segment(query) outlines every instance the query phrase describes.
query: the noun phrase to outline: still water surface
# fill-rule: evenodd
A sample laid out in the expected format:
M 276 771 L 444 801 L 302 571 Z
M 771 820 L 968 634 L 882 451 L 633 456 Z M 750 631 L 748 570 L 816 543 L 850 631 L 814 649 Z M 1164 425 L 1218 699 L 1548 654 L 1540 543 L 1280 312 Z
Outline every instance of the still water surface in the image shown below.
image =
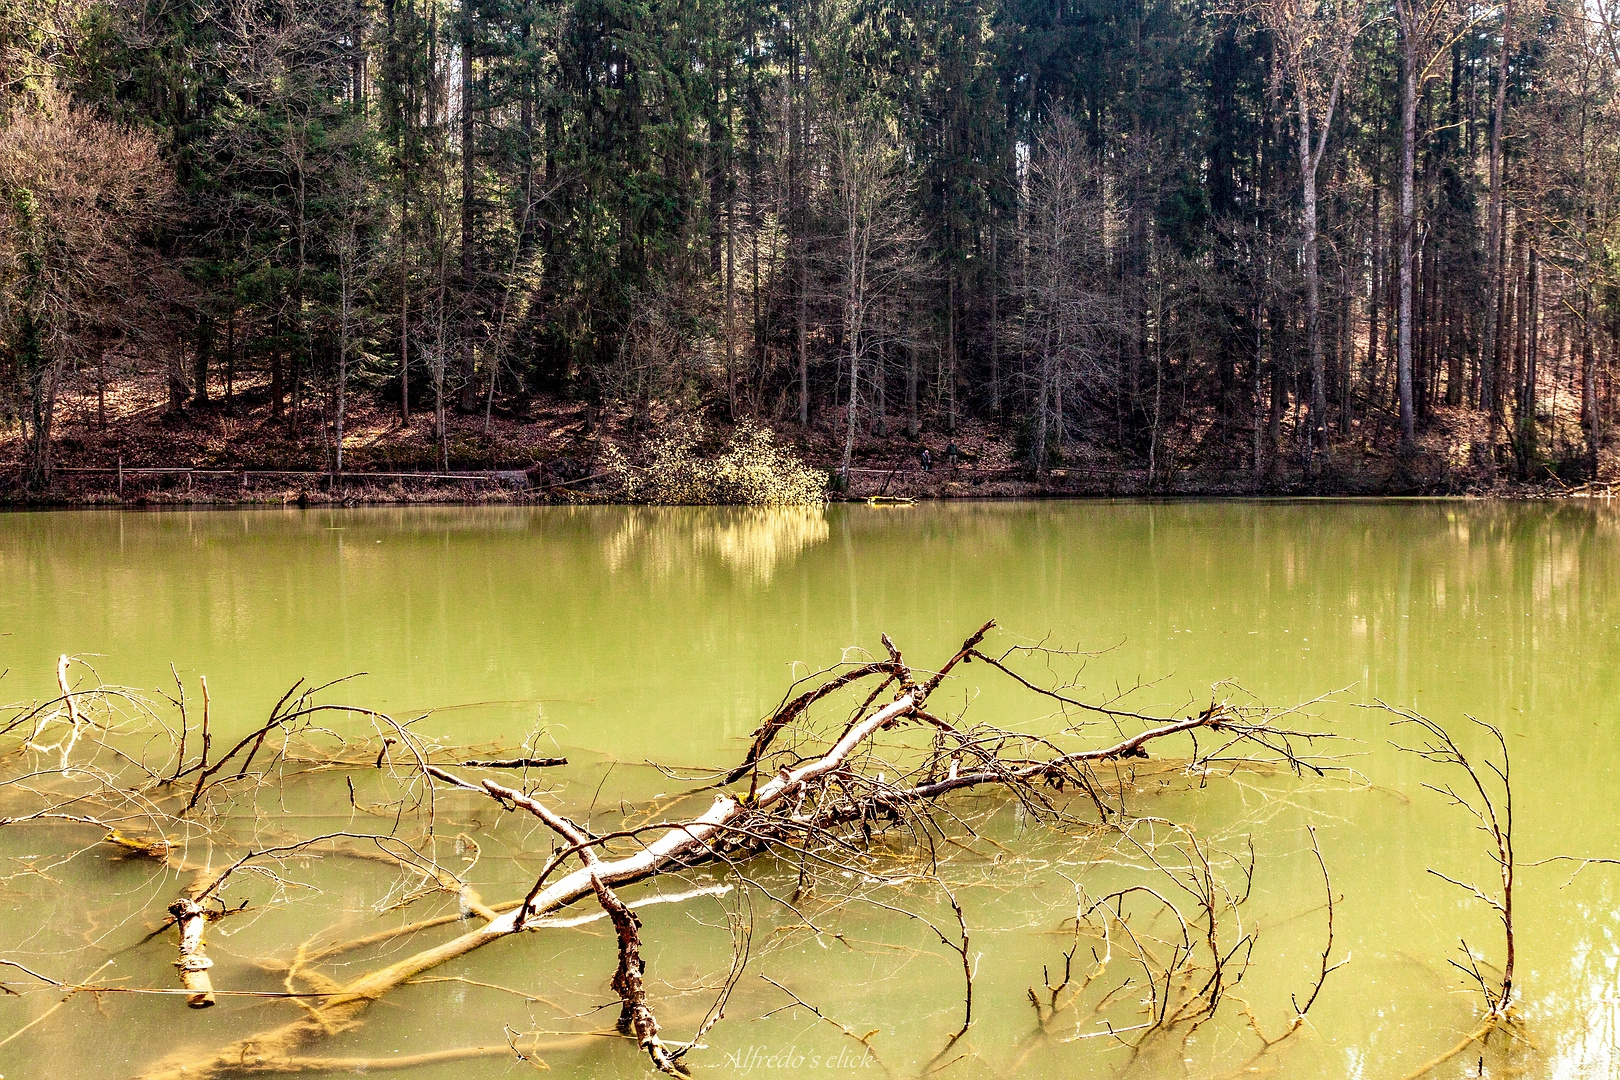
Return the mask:
M 1445 777 L 1389 747 L 1388 716 L 1357 707 L 1375 699 L 1419 710 L 1461 733 L 1471 713 L 1509 733 L 1521 863 L 1562 855 L 1620 857 L 1620 514 L 1597 505 L 1430 502 L 984 504 L 813 510 L 585 508 L 9 514 L 0 526 L 0 699 L 52 696 L 56 655 L 84 656 L 106 681 L 146 688 L 207 675 L 219 725 L 247 731 L 294 679 L 364 674 L 339 697 L 420 721 L 436 734 L 513 743 L 538 725 L 575 762 L 566 778 L 547 774 L 555 802 L 582 816 L 594 801 L 647 798 L 676 784 L 643 761 L 695 768 L 733 762 L 793 676 L 889 633 L 916 665 L 939 661 L 989 617 L 1016 634 L 1098 650 L 1082 680 L 1093 693 L 1148 679 L 1138 704 L 1180 707 L 1226 678 L 1276 706 L 1338 692 L 1312 723 L 1344 734 L 1355 782 L 1274 778 L 1177 787 L 1131 808 L 1191 823 L 1206 838 L 1260 852 L 1247 915 L 1261 929 L 1253 963 L 1238 992 L 1273 1035 L 1287 1024 L 1289 993 L 1308 990 L 1323 942 L 1322 883 L 1304 826 L 1315 823 L 1339 901 L 1334 972 L 1303 1033 L 1263 1068 L 1288 1077 L 1403 1077 L 1475 1025 L 1481 1002 L 1448 963 L 1462 937 L 1488 960 L 1500 959 L 1501 940 L 1481 906 L 1427 871 L 1489 880 L 1482 835 L 1422 784 Z M 793 931 L 796 919 L 754 895 L 756 963 L 692 1065 L 716 1075 L 876 1075 L 834 1028 L 794 1008 L 764 973 L 871 1041 L 897 1075 L 915 1074 L 961 1020 L 961 962 L 916 925 L 876 910 L 844 912 L 845 942 Z M 962 895 L 977 971 L 970 1053 L 945 1076 L 1219 1076 L 1248 1057 L 1237 999 L 1179 1055 L 1133 1064 L 1103 1038 L 1027 1043 L 1035 1018 L 1025 992 L 1061 961 L 1080 863 L 1065 861 L 1063 841 L 1009 824 L 1007 865 Z M 1620 1076 L 1620 867 L 1521 866 L 1518 947 L 1526 1048 L 1482 1062 L 1487 1075 Z M 447 972 L 471 981 L 404 988 L 330 1050 L 369 1055 L 502 1041 L 503 1024 L 521 1032 L 571 1027 L 558 1018 L 609 1000 L 612 941 L 600 925 L 499 943 Z M 130 995 L 78 999 L 0 1049 L 3 1076 L 123 1077 L 178 1045 L 212 1046 L 286 1018 L 289 1005 L 233 998 L 201 1014 Z M 147 905 L 166 884 L 90 852 L 42 880 L 8 872 L 0 915 L 0 954 L 80 979 L 144 930 L 86 910 Z M 717 977 L 731 948 L 722 905 L 703 900 L 645 909 L 653 1000 Z M 217 983 L 254 986 L 250 964 L 322 929 L 319 905 L 295 903 L 211 935 Z M 599 1039 L 545 1055 L 554 1076 L 642 1076 L 645 1062 L 627 1044 Z M 172 945 L 161 941 L 117 960 L 130 985 L 169 985 Z M 530 1064 L 494 1059 L 410 1071 L 423 1078 L 528 1075 Z M 1013 727 L 1043 708 L 990 690 L 969 715 Z M 40 1014 L 57 998 L 0 999 L 0 1039 Z M 668 1036 L 681 1039 L 707 1005 L 697 994 L 663 1011 Z M 969 668 L 950 691 L 952 712 L 976 697 L 983 673 Z M 0 839 L 11 864 L 44 841 L 11 828 Z M 1478 1075 L 1481 1054 L 1469 1051 L 1436 1075 Z

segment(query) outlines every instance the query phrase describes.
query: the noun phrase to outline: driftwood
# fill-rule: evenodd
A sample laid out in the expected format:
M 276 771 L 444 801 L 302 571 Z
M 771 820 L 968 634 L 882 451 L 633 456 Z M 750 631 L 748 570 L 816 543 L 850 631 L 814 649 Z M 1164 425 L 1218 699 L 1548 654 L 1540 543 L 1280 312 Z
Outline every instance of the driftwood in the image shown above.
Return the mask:
M 495 798 L 521 807 L 533 813 L 571 844 L 583 863 L 596 897 L 613 922 L 619 945 L 619 963 L 611 985 L 621 998 L 622 1006 L 618 1029 L 621 1034 L 632 1035 L 660 1071 L 680 1076 L 687 1075 L 659 1037 L 659 1025 L 649 1006 L 643 979 L 645 965 L 640 956 L 640 920 L 604 880 L 602 864 L 591 840 L 579 826 L 521 793 L 486 780 L 483 786 Z
M 1215 762 L 1308 766 L 1295 745 L 1319 736 L 1282 725 L 1286 714 L 1219 701 L 1185 715 L 1152 716 L 1080 699 L 1072 688 L 1040 687 L 1015 670 L 1020 648 L 994 655 L 982 647 L 995 626 L 987 622 L 934 671 L 915 671 L 885 636 L 886 659 L 830 671 L 763 721 L 739 765 L 724 772 L 706 810 L 595 835 L 545 804 L 534 792 L 461 775 L 455 769 L 551 767 L 560 760 L 453 755 L 379 712 L 320 704 L 312 691 L 295 685 L 260 726 L 212 761 L 206 709 L 200 755 L 186 759 L 184 709 L 174 762 L 139 766 L 134 782 L 81 764 L 67 780 L 99 784 L 91 801 L 108 813 L 72 818 L 96 823 L 131 856 L 155 858 L 194 877 L 172 909 L 187 1000 L 197 1008 L 234 993 L 288 997 L 300 1007 L 298 1015 L 213 1051 L 176 1053 L 142 1070 L 141 1080 L 175 1080 L 330 1069 L 349 1059 L 315 1057 L 308 1049 L 362 1021 L 370 1006 L 397 988 L 488 946 L 552 926 L 573 925 L 563 910 L 590 897 L 614 926 L 619 961 L 610 983 L 620 1002 L 619 1032 L 632 1038 L 656 1068 L 680 1076 L 692 1044 L 666 1042 L 645 982 L 640 920 L 619 891 L 648 879 L 720 861 L 736 870 L 763 851 L 791 855 L 806 875 L 877 858 L 873 837 L 889 827 L 925 842 L 966 827 L 961 808 L 936 815 L 930 807 L 969 789 L 995 789 L 1040 821 L 1070 822 L 1066 792 L 1109 824 L 1126 821 L 1123 795 L 1096 771 L 1143 769 L 1150 750 L 1170 739 L 1192 748 L 1187 768 L 1202 777 Z M 211 909 L 242 870 L 271 874 L 289 857 L 339 854 L 363 841 L 422 884 L 411 896 L 455 893 L 459 911 L 321 946 L 303 946 L 285 967 L 287 994 L 213 990 L 201 938 Z M 1166 874 L 1203 914 L 1188 918 L 1165 901 L 1176 935 L 1168 968 L 1149 969 L 1150 999 L 1133 1031 L 1188 1029 L 1213 1015 L 1224 989 L 1238 978 L 1253 938 L 1221 942 L 1222 899 L 1207 846 L 1189 835 L 1174 866 L 1125 825 L 1112 824 L 1152 871 Z M 394 785 L 374 815 L 419 824 L 423 838 L 338 832 L 274 843 L 251 843 L 221 868 L 206 871 L 186 863 L 172 834 L 273 784 L 341 773 L 356 811 L 366 811 L 355 782 Z M 486 905 L 467 882 L 435 861 L 430 843 L 442 814 L 472 799 L 532 814 L 562 841 L 522 897 Z M 1059 746 L 1087 736 L 1084 722 L 1049 738 L 940 717 L 928 701 L 961 665 L 974 663 L 1114 731 L 1100 746 Z M 340 983 L 316 966 L 344 953 L 459 924 L 460 933 Z M 974 1015 L 968 924 L 954 894 L 940 882 L 961 932 L 928 926 L 962 960 L 963 1022 L 946 1040 L 947 1052 L 968 1034 Z M 372 736 L 319 750 L 301 744 L 317 714 L 340 713 L 370 723 Z M 811 715 L 843 689 L 855 692 L 855 711 L 823 735 Z M 66 690 L 74 716 L 30 722 L 85 730 L 84 708 L 104 698 Z M 1121 895 L 1092 907 L 1125 939 L 1132 935 Z M 740 951 L 721 999 L 699 1027 L 698 1039 L 716 1020 L 747 955 Z M 492 1052 L 481 1046 L 404 1057 L 424 1063 Z M 131 837 L 136 819 L 146 821 L 155 839 Z M 861 898 L 915 919 L 920 915 L 886 903 Z M 1113 994 L 1099 1008 L 1130 1001 Z
M 168 909 L 179 931 L 179 958 L 174 965 L 180 970 L 183 983 L 189 993 L 187 1004 L 194 1008 L 205 1008 L 215 1004 L 216 1000 L 209 972 L 214 963 L 205 955 L 202 937 L 208 921 L 206 910 L 192 899 L 182 898 L 175 901 Z

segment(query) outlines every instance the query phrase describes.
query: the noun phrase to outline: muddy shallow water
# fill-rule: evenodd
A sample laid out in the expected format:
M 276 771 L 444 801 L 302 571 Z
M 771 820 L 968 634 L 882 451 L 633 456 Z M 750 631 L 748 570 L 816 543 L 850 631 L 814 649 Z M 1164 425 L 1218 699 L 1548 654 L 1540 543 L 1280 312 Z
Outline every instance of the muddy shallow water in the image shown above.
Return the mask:
M 1247 1067 L 1290 1077 L 1402 1077 L 1451 1047 L 1479 1021 L 1481 998 L 1449 961 L 1464 938 L 1487 970 L 1501 959 L 1501 934 L 1484 905 L 1429 872 L 1491 883 L 1485 836 L 1425 784 L 1451 778 L 1391 746 L 1390 715 L 1361 707 L 1376 700 L 1417 710 L 1455 730 L 1469 752 L 1488 752 L 1466 715 L 1500 725 L 1513 758 L 1520 1041 L 1459 1054 L 1434 1075 L 1620 1076 L 1620 867 L 1543 861 L 1556 855 L 1619 858 L 1620 516 L 1600 506 L 1557 502 L 1011 503 L 805 509 L 502 508 L 5 514 L 0 530 L 0 701 L 52 697 L 58 653 L 75 654 L 105 682 L 154 689 L 207 676 L 219 733 L 250 731 L 297 677 L 320 681 L 365 672 L 327 696 L 408 718 L 439 737 L 513 746 L 531 732 L 573 764 L 541 778 L 554 803 L 582 818 L 681 788 L 649 760 L 693 773 L 732 763 L 793 678 L 889 634 L 920 667 L 939 662 L 989 617 L 1015 636 L 1089 649 L 1081 681 L 1094 698 L 1142 681 L 1131 702 L 1166 709 L 1209 703 L 1212 689 L 1281 706 L 1322 696 L 1307 725 L 1343 736 L 1328 752 L 1350 771 L 1325 778 L 1277 772 L 1158 780 L 1130 793 L 1129 812 L 1175 819 L 1221 850 L 1257 852 L 1244 929 L 1259 928 L 1250 967 L 1217 1016 L 1183 1043 L 1136 1059 L 1073 1010 L 1040 1039 L 1027 991 L 1051 979 L 1072 944 L 1077 885 L 1096 895 L 1123 873 L 1095 838 L 1051 831 L 1007 805 L 981 819 L 995 850 L 954 862 L 974 969 L 974 1026 L 944 1062 L 947 1076 L 1227 1076 Z M 691 1067 L 715 1075 L 915 1075 L 962 1022 L 962 962 L 921 924 L 870 903 L 835 907 L 820 935 L 757 889 L 745 901 L 755 959 Z M 139 947 L 175 880 L 67 825 L 1 828 L 0 956 L 60 978 L 134 987 L 173 985 L 173 935 Z M 611 1026 L 612 933 L 596 923 L 502 942 L 395 994 L 322 1052 L 375 1057 L 505 1041 L 507 1032 L 577 1032 Z M 288 1001 L 236 996 L 196 1013 L 171 998 L 125 994 L 63 996 L 8 974 L 0 1031 L 0 1062 L 3 1076 L 123 1077 L 181 1046 L 212 1047 L 291 1017 Z M 448 909 L 454 898 L 428 897 L 400 910 L 387 868 L 308 863 L 288 881 L 252 883 L 253 910 L 210 931 L 217 985 L 276 991 L 279 979 L 253 966 L 341 923 L 354 933 Z M 728 966 L 740 892 L 644 908 L 650 987 L 670 1038 L 687 1037 Z M 1310 991 L 1324 942 L 1323 883 L 1305 826 L 1314 823 L 1337 898 L 1333 972 L 1301 1033 L 1255 1064 L 1245 1004 L 1271 1036 L 1287 1028 L 1291 994 Z M 1049 707 L 992 684 L 982 666 L 962 669 L 934 705 L 1008 727 L 1051 722 Z M 490 899 L 521 896 L 550 841 L 504 825 L 470 872 Z M 555 1076 L 641 1076 L 647 1060 L 619 1039 L 557 1037 L 540 1055 Z M 526 1075 L 535 1065 L 508 1055 L 410 1069 L 422 1078 Z M 951 923 L 936 894 L 900 884 L 890 900 Z M 352 813 L 337 787 L 325 803 L 287 807 L 315 821 Z M 799 1007 L 774 981 L 870 1042 L 879 1055 Z M 759 880 L 793 886 L 793 868 L 759 866 Z

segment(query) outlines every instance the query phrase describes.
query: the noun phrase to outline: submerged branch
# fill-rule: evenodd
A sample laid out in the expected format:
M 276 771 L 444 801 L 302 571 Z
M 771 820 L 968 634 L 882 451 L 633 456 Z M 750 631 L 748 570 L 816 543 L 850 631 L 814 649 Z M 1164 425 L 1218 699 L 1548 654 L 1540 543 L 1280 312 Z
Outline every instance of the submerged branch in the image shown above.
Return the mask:
M 1077 745 L 1079 727 L 1049 736 L 944 718 L 929 710 L 929 698 L 963 666 L 977 660 L 1016 691 L 1079 703 L 1072 685 L 1046 692 L 1015 669 L 1016 648 L 995 659 L 979 648 L 996 625 L 987 621 L 935 670 L 918 675 L 886 636 L 886 659 L 821 673 L 813 686 L 798 684 L 756 731 L 741 761 L 716 785 L 687 790 L 678 813 L 621 810 L 621 828 L 594 833 L 519 787 L 459 776 L 453 769 L 552 769 L 566 758 L 490 758 L 439 744 L 382 713 L 317 701 L 317 688 L 295 684 L 260 725 L 216 759 L 206 689 L 196 757 L 188 761 L 184 694 L 170 699 L 182 712 L 172 759 L 144 764 L 127 784 L 94 760 L 119 753 L 109 725 L 90 725 L 70 752 L 85 761 L 49 776 L 63 788 L 9 821 L 55 816 L 94 824 L 122 849 L 192 875 L 192 882 L 169 912 L 179 931 L 184 992 L 195 1007 L 238 996 L 287 997 L 300 1013 L 207 1053 L 176 1053 L 143 1069 L 141 1080 L 201 1080 L 232 1075 L 372 1067 L 371 1059 L 312 1056 L 309 1048 L 360 1023 L 372 1004 L 440 967 L 523 933 L 606 918 L 614 927 L 619 959 L 610 983 L 620 1003 L 619 1032 L 632 1037 L 658 1070 L 685 1076 L 682 1058 L 723 1014 L 725 1000 L 748 961 L 746 937 L 735 929 L 731 969 L 690 1044 L 665 1043 L 648 992 L 639 907 L 728 891 L 732 885 L 691 885 L 676 895 L 623 899 L 620 889 L 717 862 L 746 882 L 750 859 L 768 853 L 798 868 L 798 887 L 780 904 L 821 935 L 794 904 L 819 881 L 856 880 L 882 889 L 904 881 L 930 885 L 955 916 L 954 934 L 907 907 L 854 892 L 851 897 L 925 923 L 960 965 L 964 985 L 960 1021 L 927 1069 L 942 1068 L 975 1024 L 975 959 L 963 904 L 939 874 L 940 847 L 978 841 L 974 809 L 949 798 L 968 789 L 992 789 L 1040 822 L 1087 827 L 1076 814 L 1092 808 L 1151 873 L 1164 876 L 1190 901 L 1185 915 L 1153 889 L 1180 929 L 1157 960 L 1153 935 L 1132 924 L 1127 891 L 1090 906 L 1110 940 L 1129 942 L 1150 998 L 1146 1018 L 1116 1024 L 1107 1018 L 1130 994 L 1112 991 L 1094 1010 L 1116 1042 L 1128 1031 L 1191 1033 L 1211 1015 L 1248 962 L 1253 932 L 1226 928 L 1239 903 L 1217 881 L 1209 845 L 1186 832 L 1171 851 L 1136 836 L 1123 804 L 1129 777 L 1168 739 L 1190 746 L 1187 774 L 1204 783 L 1210 762 L 1244 763 L 1225 756 L 1236 742 L 1251 746 L 1254 758 L 1296 769 L 1314 768 L 1294 745 L 1320 736 L 1279 726 L 1280 713 L 1219 700 L 1188 716 L 1153 716 L 1096 705 L 1117 723 L 1142 722 L 1143 729 L 1100 746 Z M 287 994 L 213 990 L 201 933 L 228 886 L 239 892 L 243 873 L 266 874 L 280 888 L 287 860 L 344 854 L 343 840 L 366 841 L 365 855 L 397 868 L 404 896 L 393 907 L 439 889 L 457 894 L 458 911 L 299 949 L 284 967 Z M 561 840 L 521 898 L 486 905 L 437 849 L 440 842 L 479 846 L 466 832 L 490 799 L 532 815 Z M 335 773 L 354 812 L 393 820 L 390 830 L 370 834 L 339 829 L 288 838 L 278 826 L 289 787 Z M 470 921 L 459 933 L 340 982 L 316 967 L 341 956 Z M 392 1057 L 393 1068 L 518 1050 L 510 1043 Z M 189 836 L 227 853 L 221 870 L 207 870 L 184 862 Z M 367 719 L 373 731 L 359 739 L 311 724 L 326 714 Z M 1329 882 L 1329 934 L 1318 982 L 1297 1014 L 1305 1015 L 1331 970 L 1333 899 Z M 820 708 L 847 689 L 854 711 L 824 730 Z M 1042 1017 L 1043 1030 L 1061 1008 L 1073 953 Z M 116 831 L 138 813 L 158 839 L 147 840 Z M 602 913 L 567 919 L 560 914 L 588 897 Z M 70 710 L 112 699 L 75 689 Z M 914 850 L 898 875 L 887 869 L 906 847 Z M 709 807 L 694 813 L 686 801 L 711 792 Z

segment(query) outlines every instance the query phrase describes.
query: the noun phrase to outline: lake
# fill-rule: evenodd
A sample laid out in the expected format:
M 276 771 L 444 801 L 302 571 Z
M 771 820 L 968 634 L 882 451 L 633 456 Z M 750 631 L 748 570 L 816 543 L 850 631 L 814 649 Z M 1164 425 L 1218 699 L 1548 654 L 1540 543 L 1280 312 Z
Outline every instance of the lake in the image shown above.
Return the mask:
M 920 669 L 941 663 L 986 619 L 1004 627 L 1000 641 L 1087 651 L 1024 664 L 1051 685 L 1083 659 L 1082 696 L 1095 701 L 1137 684 L 1131 707 L 1187 714 L 1219 695 L 1281 706 L 1321 699 L 1293 723 L 1342 737 L 1316 749 L 1340 771 L 1241 770 L 1188 777 L 1172 770 L 1130 788 L 1129 814 L 1178 821 L 1209 847 L 1255 941 L 1243 979 L 1186 1042 L 1135 1057 L 1076 1007 L 1036 1037 L 1037 1007 L 1074 944 L 1077 895 L 1102 896 L 1129 872 L 1097 837 L 1054 828 L 985 792 L 971 797 L 985 840 L 944 854 L 970 939 L 975 1023 L 938 1065 L 943 1076 L 1171 1076 L 1406 1077 L 1478 1025 L 1482 997 L 1453 964 L 1464 938 L 1484 970 L 1502 961 L 1502 933 L 1487 905 L 1432 872 L 1495 887 L 1487 837 L 1433 789 L 1459 775 L 1389 745 L 1417 739 L 1371 702 L 1420 711 L 1482 758 L 1495 746 L 1466 717 L 1500 725 L 1512 760 L 1520 1035 L 1458 1054 L 1431 1075 L 1617 1076 L 1620 1066 L 1620 866 L 1545 861 L 1560 856 L 1620 858 L 1620 514 L 1597 502 L 1431 501 L 976 503 L 813 509 L 584 507 L 12 513 L 0 519 L 0 701 L 54 697 L 58 654 L 78 656 L 77 677 L 170 694 L 207 676 L 217 740 L 252 731 L 294 681 L 355 677 L 322 697 L 385 712 L 439 738 L 568 756 L 570 765 L 529 776 L 556 806 L 582 820 L 610 820 L 740 760 L 750 734 L 797 678 L 890 637 Z M 917 1075 L 962 1023 L 963 961 L 921 922 L 882 904 L 924 913 L 954 941 L 959 925 L 938 894 L 915 881 L 873 887 L 866 902 L 787 907 L 799 869 L 756 859 L 752 886 L 643 909 L 649 993 L 670 1040 L 690 1038 L 724 976 L 741 925 L 753 957 L 718 1022 L 686 1060 L 699 1075 Z M 612 927 L 602 921 L 504 940 L 397 991 L 319 1052 L 372 1059 L 537 1036 L 553 1076 L 647 1076 L 633 1043 L 578 1033 L 612 1027 Z M 176 890 L 176 875 L 116 854 L 80 825 L 27 823 L 0 829 L 5 887 L 0 956 L 57 979 L 136 988 L 175 986 L 173 930 L 142 945 Z M 65 996 L 17 974 L 0 1004 L 3 1076 L 127 1077 L 181 1046 L 212 1047 L 297 1015 L 285 999 L 225 995 L 217 1008 L 190 1012 L 174 997 L 114 993 Z M 274 993 L 283 983 L 271 966 L 336 926 L 356 935 L 455 908 L 454 896 L 402 897 L 386 865 L 297 862 L 241 885 L 250 908 L 209 930 L 216 986 Z M 519 899 L 552 848 L 549 836 L 466 795 L 456 811 L 486 830 L 456 849 L 487 901 Z M 981 663 L 959 669 L 929 707 L 1006 727 L 1052 725 L 1053 702 L 1010 689 Z M 1281 1034 L 1321 968 L 1326 889 L 1306 825 L 1314 825 L 1335 898 L 1332 972 L 1301 1031 L 1260 1059 L 1245 1007 L 1269 1037 Z M 537 1066 L 508 1054 L 410 1068 L 411 1077 L 526 1076 Z M 350 821 L 360 808 L 333 786 L 325 800 L 286 806 L 288 817 Z M 334 963 L 338 980 L 442 936 Z M 1092 972 L 1106 949 L 1086 938 L 1072 968 Z M 1097 986 L 1130 974 L 1114 959 Z M 917 858 L 895 838 L 897 868 Z M 1241 871 L 1253 843 L 1253 887 Z

